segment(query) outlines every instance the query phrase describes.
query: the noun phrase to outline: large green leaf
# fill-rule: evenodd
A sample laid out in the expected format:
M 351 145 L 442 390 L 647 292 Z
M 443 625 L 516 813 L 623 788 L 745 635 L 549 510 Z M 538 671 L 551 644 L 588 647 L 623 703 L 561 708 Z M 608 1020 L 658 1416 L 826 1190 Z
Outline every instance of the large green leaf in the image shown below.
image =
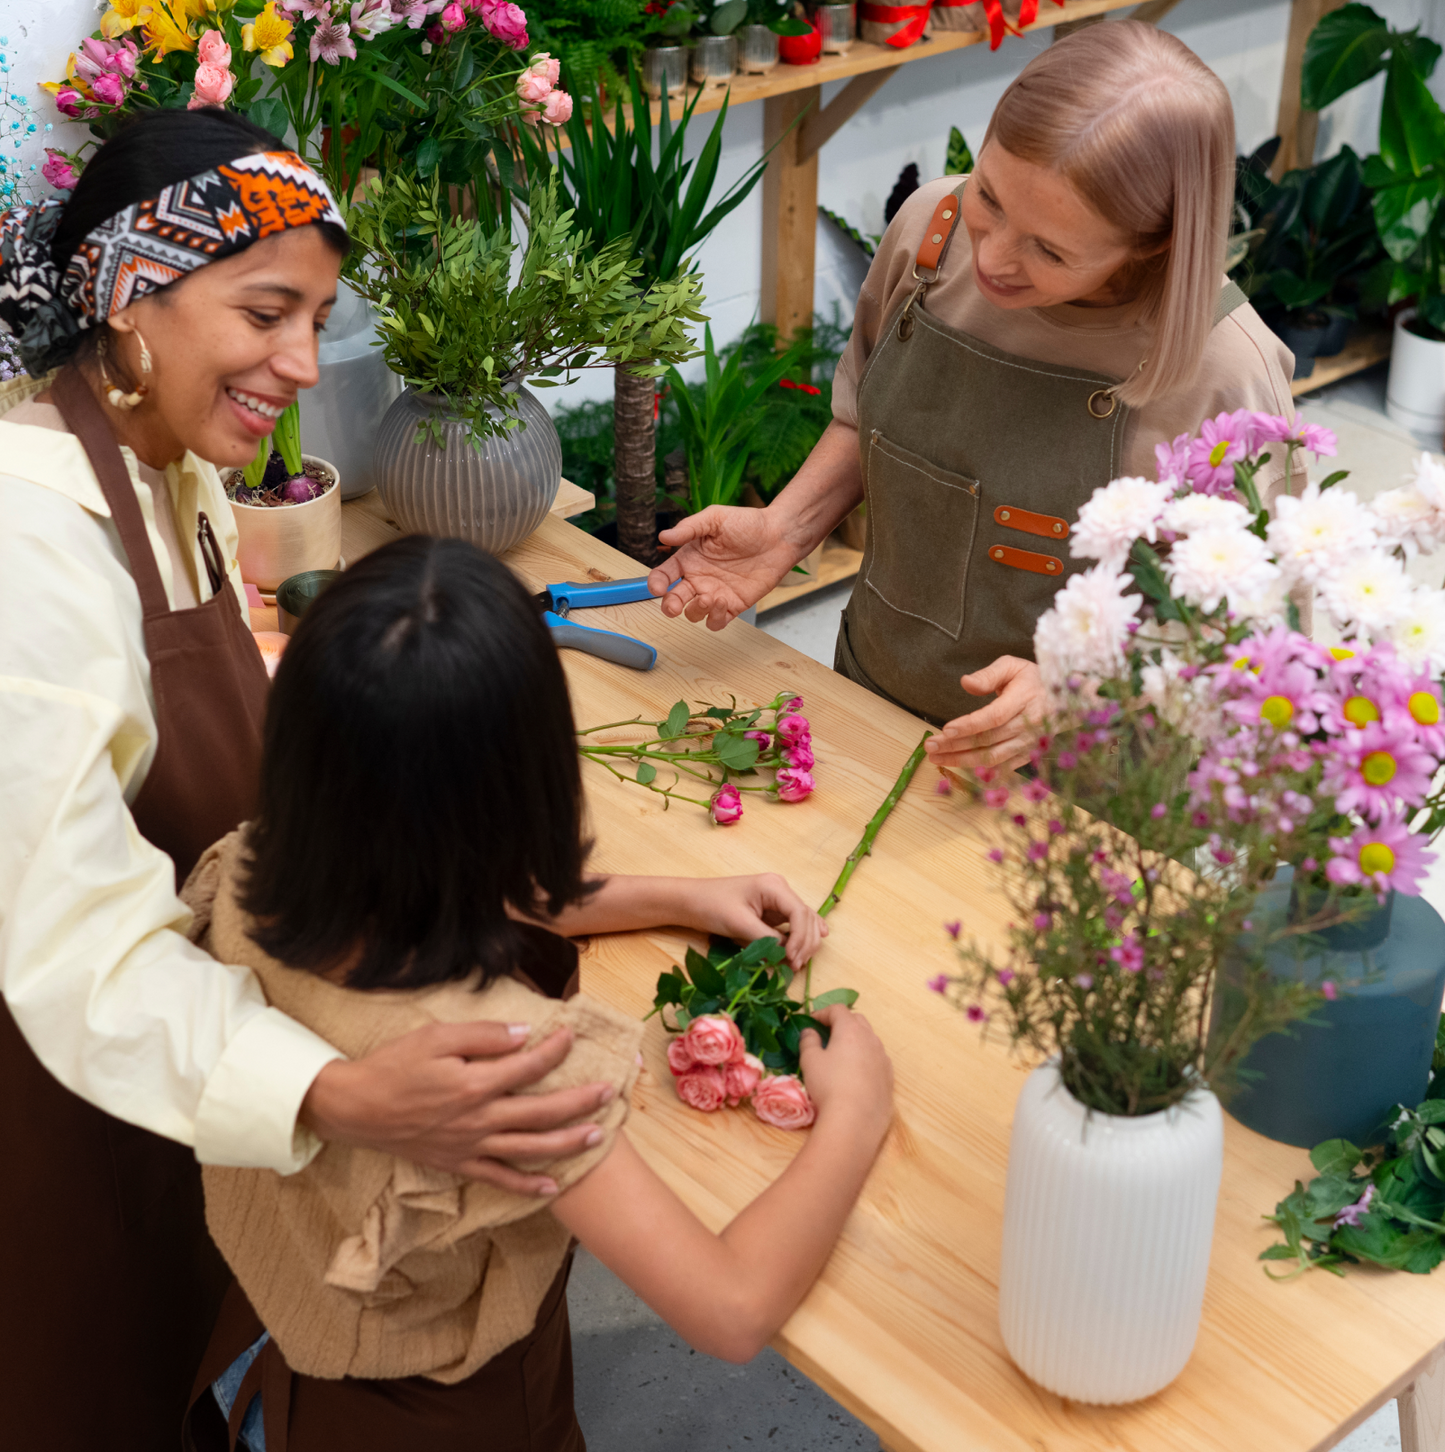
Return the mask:
M 1351 148 L 1344 146 L 1335 156 L 1315 166 L 1305 196 L 1305 209 L 1310 225 L 1315 232 L 1329 236 L 1344 227 L 1357 205 L 1361 184 L 1361 168 L 1359 158 Z
M 1304 109 L 1317 111 L 1382 70 L 1391 47 L 1391 31 L 1386 21 L 1365 4 L 1350 4 L 1324 16 L 1311 33 L 1306 43 L 1301 70 L 1301 104 Z
M 1278 272 L 1270 275 L 1268 282 L 1275 295 L 1284 306 L 1292 311 L 1306 309 L 1321 301 L 1329 292 L 1334 284 L 1333 278 L 1315 279 L 1303 278 L 1287 272 Z
M 1403 55 L 1396 53 L 1390 62 L 1381 114 L 1379 141 L 1381 155 L 1398 175 L 1420 177 L 1431 168 L 1445 163 L 1445 115 L 1421 78 Z
M 1426 237 L 1434 223 L 1439 209 L 1442 191 L 1442 180 L 1438 177 L 1430 177 L 1381 188 L 1373 197 L 1373 210 L 1381 239 L 1390 257 L 1399 263 L 1407 262 Z

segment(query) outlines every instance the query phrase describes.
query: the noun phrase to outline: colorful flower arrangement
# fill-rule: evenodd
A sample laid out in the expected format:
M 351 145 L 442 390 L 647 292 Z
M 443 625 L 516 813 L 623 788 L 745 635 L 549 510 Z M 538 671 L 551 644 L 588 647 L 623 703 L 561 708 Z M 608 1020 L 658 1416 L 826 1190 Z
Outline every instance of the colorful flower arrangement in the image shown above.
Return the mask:
M 290 129 L 303 156 L 323 169 L 335 190 L 348 192 L 362 165 L 414 164 L 426 176 L 455 151 L 453 170 L 474 171 L 493 140 L 496 125 L 520 117 L 534 124 L 560 125 L 571 115 L 571 97 L 557 88 L 558 63 L 544 53 L 519 67 L 516 54 L 529 46 L 526 14 L 505 0 L 235 0 L 114 0 L 95 31 L 68 59 L 65 80 L 46 84 L 63 116 L 90 122 L 98 136 L 107 136 L 121 117 L 146 106 L 231 106 L 280 136 Z M 81 159 L 56 152 L 54 185 L 65 186 Z
M 663 720 L 608 723 L 578 732 L 580 755 L 602 766 L 621 781 L 634 782 L 671 800 L 684 800 L 707 808 L 715 825 L 734 825 L 743 815 L 743 793 L 754 793 L 787 803 L 803 802 L 816 788 L 810 720 L 802 714 L 803 699 L 784 690 L 762 707 L 738 709 L 735 700 L 728 708 L 703 702 L 697 710 L 680 700 Z M 656 734 L 639 741 L 600 743 L 590 739 L 600 733 L 641 725 L 654 728 Z M 685 782 L 691 789 L 709 791 L 706 800 L 677 789 Z M 773 781 L 754 784 L 746 779 L 771 770 Z M 659 767 L 673 772 L 670 786 L 658 783 Z M 632 776 L 618 770 L 618 761 L 635 763 Z
M 741 947 L 726 940 L 713 938 L 706 956 L 689 947 L 683 964 L 659 976 L 652 1015 L 661 1015 L 670 1035 L 666 1057 L 679 1097 L 691 1107 L 707 1113 L 748 1102 L 761 1121 L 782 1129 L 805 1129 L 817 1114 L 802 1078 L 800 1049 L 802 1032 L 810 1027 L 827 1039 L 827 1027 L 813 1016 L 816 1010 L 838 1003 L 850 1008 L 859 996 L 854 989 L 838 988 L 813 996 L 811 959 L 802 973 L 802 998 L 790 994 L 796 978 L 778 938 L 765 937 Z M 846 887 L 923 761 L 926 732 L 870 821 L 818 912 L 825 918 L 838 906 Z
M 1083 1103 L 1109 1113 L 1142 1114 L 1177 1101 L 1201 1080 L 1224 1092 L 1249 1043 L 1338 991 L 1335 983 L 1276 980 L 1263 970 L 1263 953 L 1287 936 L 1304 962 L 1309 933 L 1368 911 L 1391 889 L 1415 894 L 1432 856 L 1424 846 L 1445 824 L 1445 795 L 1431 785 L 1445 757 L 1438 675 L 1445 666 L 1445 595 L 1408 577 L 1406 559 L 1445 542 L 1445 468 L 1423 455 L 1408 483 L 1367 504 L 1340 487 L 1342 471 L 1290 493 L 1296 453 L 1335 454 L 1327 429 L 1241 410 L 1158 448 L 1159 479 L 1121 478 L 1098 490 L 1080 512 L 1070 551 L 1098 564 L 1069 580 L 1037 627 L 1034 651 L 1053 704 L 1032 758 L 1036 777 L 1015 791 L 983 772 L 973 790 L 1001 815 L 1002 839 L 989 853 L 1006 870 L 1017 915 L 1004 959 L 972 943 L 960 946 L 963 973 L 932 982 L 982 1024 L 1000 1013 L 1014 1042 L 1060 1056 L 1063 1080 Z M 1285 866 L 1294 872 L 1291 922 L 1252 932 L 1255 894 Z M 1342 639 L 1327 649 L 1300 632 L 1300 602 L 1314 592 Z M 1209 1024 L 1204 1007 L 1226 954 L 1240 956 L 1224 1023 Z M 1258 484 L 1273 452 L 1283 452 L 1285 491 L 1267 508 Z M 1201 869 L 1185 883 L 1176 864 L 1187 860 Z

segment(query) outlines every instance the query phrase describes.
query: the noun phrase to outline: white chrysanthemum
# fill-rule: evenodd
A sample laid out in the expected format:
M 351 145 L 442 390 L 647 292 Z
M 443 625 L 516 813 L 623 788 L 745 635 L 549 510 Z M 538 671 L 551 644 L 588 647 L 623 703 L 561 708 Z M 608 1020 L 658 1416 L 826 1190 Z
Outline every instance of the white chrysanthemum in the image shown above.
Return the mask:
M 1035 635 L 1035 657 L 1046 686 L 1061 692 L 1071 676 L 1094 678 L 1109 676 L 1122 667 L 1128 628 L 1142 602 L 1142 595 L 1122 593 L 1133 583 L 1132 577 L 1115 572 L 1103 564 L 1071 578 L 1055 598 L 1054 606 L 1039 619 Z
M 1445 544 L 1445 465 L 1426 452 L 1416 460 L 1414 471 L 1404 486 L 1384 492 L 1373 499 L 1370 507 L 1377 517 L 1381 539 L 1391 546 L 1402 546 L 1408 554 L 1431 553 Z
M 1413 605 L 1413 587 L 1400 561 L 1379 550 L 1359 554 L 1334 568 L 1320 582 L 1321 598 L 1336 624 L 1343 628 L 1354 624 L 1372 637 L 1378 636 L 1404 617 Z
M 1241 588 L 1237 585 L 1231 586 L 1228 596 L 1230 609 L 1237 621 L 1252 621 L 1260 631 L 1287 622 L 1289 601 L 1289 585 L 1283 574 L 1276 569 L 1272 577 L 1253 588 Z
M 1162 527 L 1177 534 L 1191 534 L 1214 528 L 1243 529 L 1250 523 L 1251 515 L 1242 504 L 1224 498 L 1196 493 L 1190 493 L 1169 503 L 1161 519 Z
M 1279 564 L 1291 581 L 1300 580 L 1316 583 L 1337 566 L 1377 542 L 1376 516 L 1351 492 L 1337 488 L 1321 491 L 1317 482 L 1311 481 L 1300 496 L 1279 495 L 1275 500 L 1276 517 L 1268 525 L 1267 538 Z
M 1166 568 L 1174 595 L 1211 612 L 1228 596 L 1233 607 L 1235 594 L 1253 597 L 1267 590 L 1279 578 L 1280 572 L 1271 560 L 1267 546 L 1255 534 L 1243 529 L 1208 529 L 1179 540 L 1171 548 Z
M 1156 541 L 1159 517 L 1177 486 L 1172 480 L 1159 483 L 1139 477 L 1122 477 L 1097 490 L 1081 508 L 1070 538 L 1070 552 L 1073 557 L 1095 559 L 1116 569 L 1123 565 L 1135 540 L 1141 538 L 1151 542 Z
M 1436 589 L 1416 589 L 1412 594 L 1409 608 L 1385 633 L 1406 665 L 1414 669 L 1427 669 L 1437 673 L 1445 669 L 1445 597 Z

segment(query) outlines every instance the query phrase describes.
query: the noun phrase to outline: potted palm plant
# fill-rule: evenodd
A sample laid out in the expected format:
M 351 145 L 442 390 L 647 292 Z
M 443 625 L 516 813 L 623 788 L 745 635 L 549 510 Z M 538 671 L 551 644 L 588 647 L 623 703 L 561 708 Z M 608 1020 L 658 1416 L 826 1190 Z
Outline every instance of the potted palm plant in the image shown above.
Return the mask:
M 503 552 L 535 529 L 550 507 L 560 480 L 561 451 L 555 427 L 530 387 L 552 386 L 583 367 L 642 366 L 649 381 L 667 365 L 693 356 L 687 325 L 700 321 L 697 274 L 681 271 L 663 281 L 649 281 L 622 239 L 595 250 L 569 210 L 559 210 L 555 178 L 531 191 L 527 239 L 512 283 L 516 245 L 507 229 L 452 215 L 441 203 L 436 186 L 399 178 L 374 180 L 346 217 L 358 247 L 347 267 L 351 283 L 376 309 L 387 363 L 408 385 L 379 426 L 375 457 L 379 488 L 399 523 L 408 530 L 459 535 L 494 553 Z

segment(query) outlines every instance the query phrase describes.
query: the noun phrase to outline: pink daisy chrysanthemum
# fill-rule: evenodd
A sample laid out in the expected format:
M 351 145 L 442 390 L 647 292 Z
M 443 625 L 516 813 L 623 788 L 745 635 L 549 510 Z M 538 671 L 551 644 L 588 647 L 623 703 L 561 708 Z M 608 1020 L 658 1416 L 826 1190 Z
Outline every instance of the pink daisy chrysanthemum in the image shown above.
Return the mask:
M 1338 885 L 1370 885 L 1380 898 L 1391 888 L 1413 896 L 1420 893 L 1422 879 L 1436 855 L 1428 850 L 1420 837 L 1411 834 L 1403 818 L 1397 815 L 1373 826 L 1360 826 L 1350 838 L 1330 838 L 1330 847 L 1335 854 L 1326 865 L 1327 879 Z
M 1374 822 L 1380 822 L 1401 807 L 1420 806 L 1428 792 L 1436 764 L 1435 758 L 1417 743 L 1413 731 L 1397 722 L 1371 722 L 1332 743 L 1332 759 L 1327 761 L 1322 789 L 1336 795 L 1336 809 L 1342 813 L 1357 812 Z

